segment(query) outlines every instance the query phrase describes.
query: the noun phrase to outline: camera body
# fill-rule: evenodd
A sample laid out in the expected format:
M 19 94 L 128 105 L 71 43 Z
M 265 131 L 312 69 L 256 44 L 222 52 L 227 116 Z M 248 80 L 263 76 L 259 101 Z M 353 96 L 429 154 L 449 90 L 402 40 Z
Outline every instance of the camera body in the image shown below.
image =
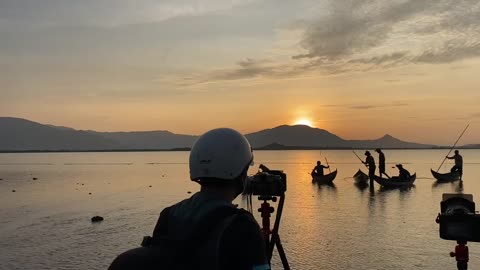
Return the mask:
M 278 170 L 271 170 L 267 168 L 263 165 L 259 167 L 264 171 L 259 172 L 252 176 L 247 177 L 246 185 L 244 193 L 249 194 L 261 196 L 282 196 L 286 192 L 287 186 L 287 178 L 286 174 L 282 171 Z
M 439 230 L 440 238 L 447 240 L 457 240 L 475 242 L 480 242 L 480 215 L 475 212 L 475 204 L 473 200 L 473 196 L 470 194 L 442 194 L 441 213 L 439 213 L 436 221 L 440 226 Z

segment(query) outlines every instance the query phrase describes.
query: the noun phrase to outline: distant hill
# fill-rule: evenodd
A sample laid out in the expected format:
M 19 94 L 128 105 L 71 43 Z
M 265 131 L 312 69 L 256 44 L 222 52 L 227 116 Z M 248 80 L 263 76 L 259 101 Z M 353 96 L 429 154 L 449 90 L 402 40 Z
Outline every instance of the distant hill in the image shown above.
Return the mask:
M 254 147 L 255 150 L 312 150 L 333 149 L 352 149 L 352 147 L 348 146 L 343 147 L 341 146 L 286 146 L 281 144 L 275 143 L 273 143 L 268 145 L 260 147 Z
M 80 150 L 103 149 L 114 149 L 120 146 L 116 142 L 100 136 L 83 131 L 79 131 L 65 128 L 59 128 L 41 124 L 23 119 L 6 117 L 0 117 L 0 150 L 5 151 L 45 150 Z
M 191 147 L 198 136 L 174 134 L 168 131 L 156 131 L 134 132 L 101 132 L 89 131 L 89 133 L 104 137 L 105 138 L 117 142 L 122 149 L 167 149 Z
M 198 136 L 177 134 L 167 131 L 104 132 L 76 130 L 68 127 L 61 127 L 41 124 L 24 119 L 8 117 L 0 117 L 0 151 L 76 151 L 125 150 L 189 150 Z M 302 125 L 289 126 L 284 125 L 251 133 L 246 135 L 254 148 L 259 149 L 282 150 L 300 149 L 349 148 L 362 148 L 366 149 L 381 148 L 434 148 L 435 146 L 402 141 L 389 135 L 375 140 L 346 140 L 325 130 Z
M 460 148 L 469 149 L 480 149 L 480 144 L 467 144 L 469 145 L 465 145 Z
M 283 125 L 275 128 L 263 130 L 258 132 L 252 133 L 246 135 L 253 147 L 262 147 L 273 143 L 277 143 L 284 146 L 315 147 L 339 147 L 344 146 L 349 143 L 334 134 L 322 129 L 313 128 L 303 125 L 299 125 L 291 126 Z
M 353 140 L 349 141 L 352 147 L 359 148 L 415 148 L 432 148 L 436 145 L 431 145 L 421 144 L 403 141 L 393 137 L 387 134 L 382 137 L 378 139 L 374 140 Z

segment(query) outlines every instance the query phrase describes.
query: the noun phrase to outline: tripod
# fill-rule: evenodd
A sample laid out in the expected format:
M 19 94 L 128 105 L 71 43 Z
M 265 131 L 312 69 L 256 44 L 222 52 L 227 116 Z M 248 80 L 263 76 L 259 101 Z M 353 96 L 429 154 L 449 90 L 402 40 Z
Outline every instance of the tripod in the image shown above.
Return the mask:
M 268 261 L 270 262 L 273 254 L 274 247 L 276 246 L 281 259 L 282 264 L 285 270 L 290 270 L 289 264 L 285 254 L 285 252 L 281 243 L 279 234 L 278 232 L 285 198 L 285 194 L 281 194 L 278 206 L 278 210 L 276 216 L 275 222 L 272 231 L 270 228 L 270 219 L 271 215 L 274 211 L 274 207 L 270 206 L 269 201 L 276 202 L 278 197 L 272 196 L 259 196 L 259 200 L 263 200 L 263 202 L 258 210 L 261 214 L 262 220 L 262 232 L 264 236 L 266 243 L 266 253 Z

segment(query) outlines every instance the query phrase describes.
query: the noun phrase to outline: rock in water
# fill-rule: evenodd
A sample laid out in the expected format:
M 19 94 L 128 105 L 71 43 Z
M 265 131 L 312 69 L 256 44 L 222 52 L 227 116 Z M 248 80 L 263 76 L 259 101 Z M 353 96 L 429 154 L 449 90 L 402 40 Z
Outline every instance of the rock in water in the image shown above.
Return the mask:
M 95 216 L 91 218 L 91 222 L 93 223 L 100 222 L 104 220 L 104 218 L 100 216 Z

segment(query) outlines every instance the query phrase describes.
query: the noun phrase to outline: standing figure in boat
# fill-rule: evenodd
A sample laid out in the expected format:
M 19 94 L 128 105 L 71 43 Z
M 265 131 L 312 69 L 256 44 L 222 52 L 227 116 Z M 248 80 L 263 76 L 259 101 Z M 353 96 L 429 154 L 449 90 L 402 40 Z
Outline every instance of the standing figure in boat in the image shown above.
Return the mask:
M 411 175 L 409 171 L 404 168 L 402 164 L 397 164 L 396 167 L 398 168 L 399 172 L 399 179 L 403 181 L 408 181 L 410 179 Z
M 386 177 L 389 178 L 391 177 L 386 173 L 385 168 L 386 170 L 385 163 L 385 156 L 381 149 L 379 148 L 378 147 L 375 151 L 379 154 L 379 176 L 382 177 L 382 175 L 388 176 Z
M 317 164 L 312 171 L 311 174 L 312 177 L 319 176 L 324 176 L 324 171 L 322 170 L 330 167 L 328 166 L 323 166 L 320 161 L 317 161 Z
M 366 157 L 366 161 L 364 162 L 363 163 L 368 167 L 369 171 L 370 186 L 373 187 L 374 183 L 375 172 L 376 168 L 375 161 L 373 157 L 369 151 L 366 151 L 365 153 Z
M 455 150 L 454 155 L 453 157 L 446 156 L 447 159 L 453 159 L 455 160 L 455 164 L 451 169 L 451 173 L 459 172 L 460 177 L 460 179 L 463 173 L 463 157 L 460 155 L 458 150 Z

